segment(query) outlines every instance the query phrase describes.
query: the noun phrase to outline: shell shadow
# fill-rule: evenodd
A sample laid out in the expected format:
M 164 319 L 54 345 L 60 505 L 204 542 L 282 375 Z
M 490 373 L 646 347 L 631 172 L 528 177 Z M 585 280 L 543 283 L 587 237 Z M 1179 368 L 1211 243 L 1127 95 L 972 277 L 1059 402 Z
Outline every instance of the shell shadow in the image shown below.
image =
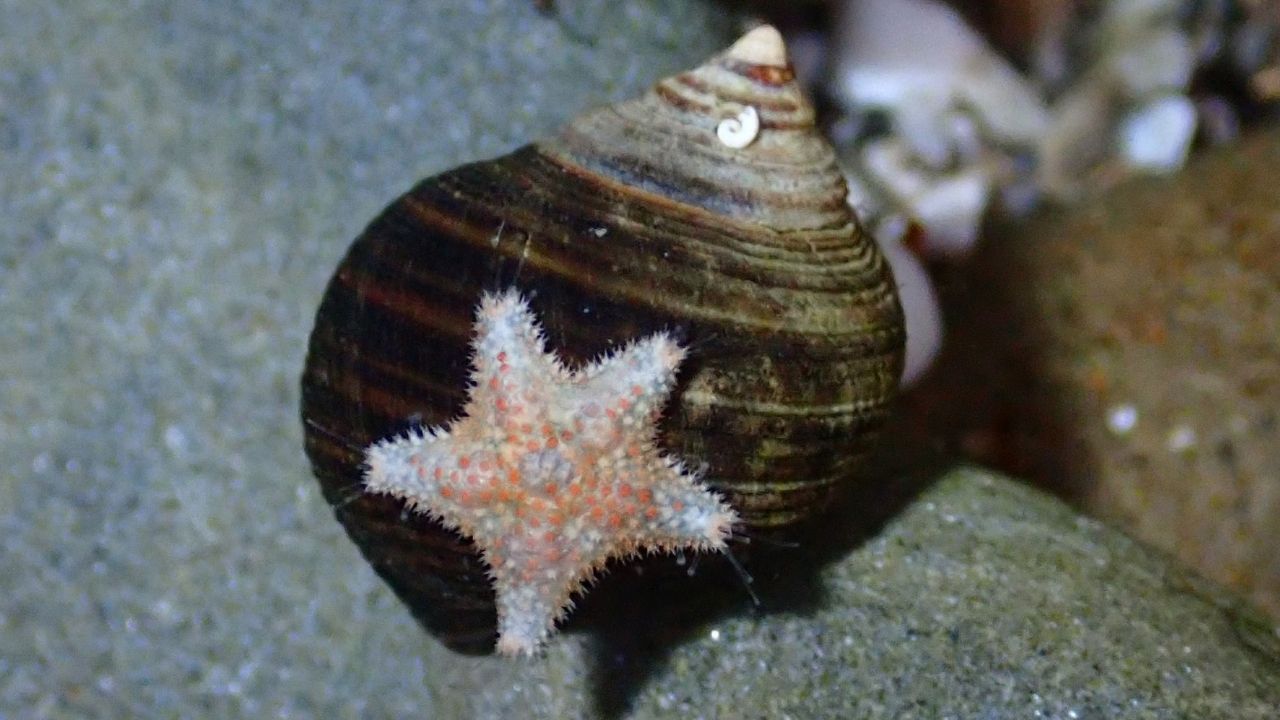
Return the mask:
M 591 685 L 596 715 L 616 719 L 629 713 L 639 692 L 682 644 L 700 641 L 720 621 L 739 616 L 811 615 L 832 601 L 822 578 L 823 569 L 871 539 L 928 484 L 929 470 L 923 468 L 917 472 L 888 478 L 875 473 L 839 500 L 830 511 L 798 531 L 789 533 L 787 542 L 755 536 L 731 545 L 735 558 L 750 572 L 750 586 L 733 564 L 720 556 L 690 556 L 682 566 L 671 556 L 658 556 L 614 568 L 581 601 L 564 631 L 589 636 Z M 872 468 L 884 465 L 873 459 Z
M 1049 321 L 1031 297 L 1037 280 L 1029 269 L 1032 239 L 1018 233 L 1015 226 L 996 224 L 989 226 L 973 257 L 963 265 L 935 265 L 930 268 L 943 307 L 946 342 L 931 372 L 901 398 L 880 450 L 885 464 L 879 469 L 891 475 L 915 475 L 959 462 L 976 463 L 1028 482 L 1078 507 L 1098 471 L 1098 460 L 1080 441 L 1079 414 L 1072 412 L 1070 390 L 1053 377 Z
M 822 570 L 870 540 L 947 469 L 959 463 L 976 461 L 1032 483 L 1070 502 L 1078 500 L 1097 461 L 1071 442 L 1070 415 L 1061 398 L 1042 391 L 1046 359 L 1039 355 L 1041 323 L 1019 299 L 1024 294 L 1007 245 L 997 242 L 985 245 L 968 265 L 933 267 L 948 327 L 947 343 L 932 371 L 899 401 L 868 464 L 866 476 L 825 515 L 800 534 L 798 547 L 778 547 L 762 541 L 733 547 L 746 564 L 760 602 L 756 606 L 730 563 L 705 557 L 692 578 L 670 558 L 657 558 L 615 569 L 583 602 L 565 631 L 589 633 L 593 658 L 591 675 L 596 713 L 605 718 L 624 717 L 651 676 L 663 667 L 680 644 L 699 641 L 717 621 L 744 615 L 810 615 L 832 600 L 822 582 Z

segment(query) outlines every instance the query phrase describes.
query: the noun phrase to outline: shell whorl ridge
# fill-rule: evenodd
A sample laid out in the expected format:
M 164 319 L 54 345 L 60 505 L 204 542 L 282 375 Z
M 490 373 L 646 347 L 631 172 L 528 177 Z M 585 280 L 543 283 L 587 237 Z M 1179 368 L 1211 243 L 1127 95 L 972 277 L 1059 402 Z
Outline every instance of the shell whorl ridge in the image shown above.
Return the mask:
M 475 310 L 483 293 L 514 287 L 526 295 L 552 349 L 566 362 L 583 365 L 638 338 L 668 331 L 689 349 L 658 430 L 661 447 L 696 468 L 750 530 L 784 531 L 820 514 L 857 473 L 897 387 L 904 332 L 888 266 L 845 203 L 846 186 L 772 28 L 760 28 L 699 68 L 661 81 L 637 99 L 587 112 L 555 136 L 491 161 L 469 164 L 424 180 L 385 209 L 353 244 L 331 281 L 317 315 L 302 382 L 307 452 L 329 503 L 364 555 L 429 629 L 457 650 L 487 651 L 493 647 L 495 610 L 485 566 L 470 542 L 391 497 L 361 492 L 362 448 L 411 427 L 444 425 L 458 416 L 467 398 Z M 719 128 L 749 108 L 758 116 L 758 133 L 739 148 L 723 142 Z
M 547 156 L 610 180 L 714 213 L 723 218 L 759 225 L 779 233 L 815 232 L 819 242 L 854 223 L 846 203 L 847 189 L 831 146 L 815 129 L 813 108 L 804 96 L 789 65 L 753 64 L 740 58 L 769 54 L 740 52 L 742 45 L 758 37 L 753 32 L 724 54 L 702 66 L 658 82 L 648 93 L 634 100 L 603 107 L 578 117 L 557 136 L 537 144 Z M 717 130 L 724 120 L 736 118 L 749 108 L 758 116 L 760 131 L 752 143 L 740 149 L 720 141 Z

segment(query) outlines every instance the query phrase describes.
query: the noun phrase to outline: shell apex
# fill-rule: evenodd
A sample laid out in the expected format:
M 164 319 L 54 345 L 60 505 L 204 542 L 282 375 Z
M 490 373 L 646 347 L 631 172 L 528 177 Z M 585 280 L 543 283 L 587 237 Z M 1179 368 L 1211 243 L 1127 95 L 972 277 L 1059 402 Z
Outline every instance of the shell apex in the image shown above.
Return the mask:
M 787 51 L 784 39 L 778 30 L 771 25 L 763 24 L 745 34 L 726 51 L 725 58 L 759 66 L 784 67 L 788 65 Z

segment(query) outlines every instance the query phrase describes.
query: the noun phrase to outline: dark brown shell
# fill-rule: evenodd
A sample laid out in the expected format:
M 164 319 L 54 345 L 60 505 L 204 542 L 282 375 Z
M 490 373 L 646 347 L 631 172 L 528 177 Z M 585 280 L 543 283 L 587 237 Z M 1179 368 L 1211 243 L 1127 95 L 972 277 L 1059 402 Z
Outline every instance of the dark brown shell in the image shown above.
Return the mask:
M 690 350 L 661 425 L 661 446 L 698 469 L 739 513 L 747 530 L 784 531 L 824 511 L 841 488 L 857 480 L 860 464 L 898 386 L 904 332 L 887 264 L 848 208 L 844 181 L 789 67 L 735 48 L 695 70 L 663 81 L 641 98 L 585 114 L 552 139 L 429 178 L 392 203 L 356 240 L 326 290 L 313 331 L 301 387 L 308 457 L 336 516 L 368 559 L 428 628 L 458 650 L 491 649 L 496 615 L 484 566 L 471 543 L 386 496 L 362 493 L 362 447 L 414 425 L 444 425 L 458 415 L 466 399 L 472 319 L 482 292 L 514 286 L 526 294 L 547 335 L 548 346 L 569 363 L 582 363 L 638 337 L 668 329 Z M 717 139 L 716 126 L 749 105 L 759 111 L 761 134 L 744 149 L 728 148 Z

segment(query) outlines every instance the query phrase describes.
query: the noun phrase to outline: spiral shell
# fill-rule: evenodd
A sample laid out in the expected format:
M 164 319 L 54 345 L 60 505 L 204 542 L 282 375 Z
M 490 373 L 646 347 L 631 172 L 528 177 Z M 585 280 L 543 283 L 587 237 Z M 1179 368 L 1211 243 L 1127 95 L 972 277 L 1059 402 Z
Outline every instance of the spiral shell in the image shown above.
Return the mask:
M 484 566 L 470 542 L 387 496 L 363 493 L 360 448 L 416 425 L 443 425 L 458 415 L 466 398 L 472 321 L 481 293 L 515 286 L 529 298 L 551 348 L 567 362 L 582 364 L 634 339 L 662 331 L 672 332 L 689 350 L 659 428 L 662 447 L 702 470 L 702 478 L 732 506 L 747 530 L 784 531 L 821 513 L 842 487 L 857 479 L 859 466 L 898 386 L 904 336 L 901 313 L 887 265 L 846 204 L 846 188 L 831 148 L 814 129 L 814 112 L 796 83 L 777 32 L 763 26 L 697 69 L 663 80 L 640 98 L 587 112 L 555 136 L 494 160 L 469 164 L 423 181 L 384 210 L 357 239 L 333 277 L 319 309 L 302 380 L 307 453 L 334 512 L 367 558 L 429 629 L 458 650 L 487 650 L 493 643 L 494 605 Z

